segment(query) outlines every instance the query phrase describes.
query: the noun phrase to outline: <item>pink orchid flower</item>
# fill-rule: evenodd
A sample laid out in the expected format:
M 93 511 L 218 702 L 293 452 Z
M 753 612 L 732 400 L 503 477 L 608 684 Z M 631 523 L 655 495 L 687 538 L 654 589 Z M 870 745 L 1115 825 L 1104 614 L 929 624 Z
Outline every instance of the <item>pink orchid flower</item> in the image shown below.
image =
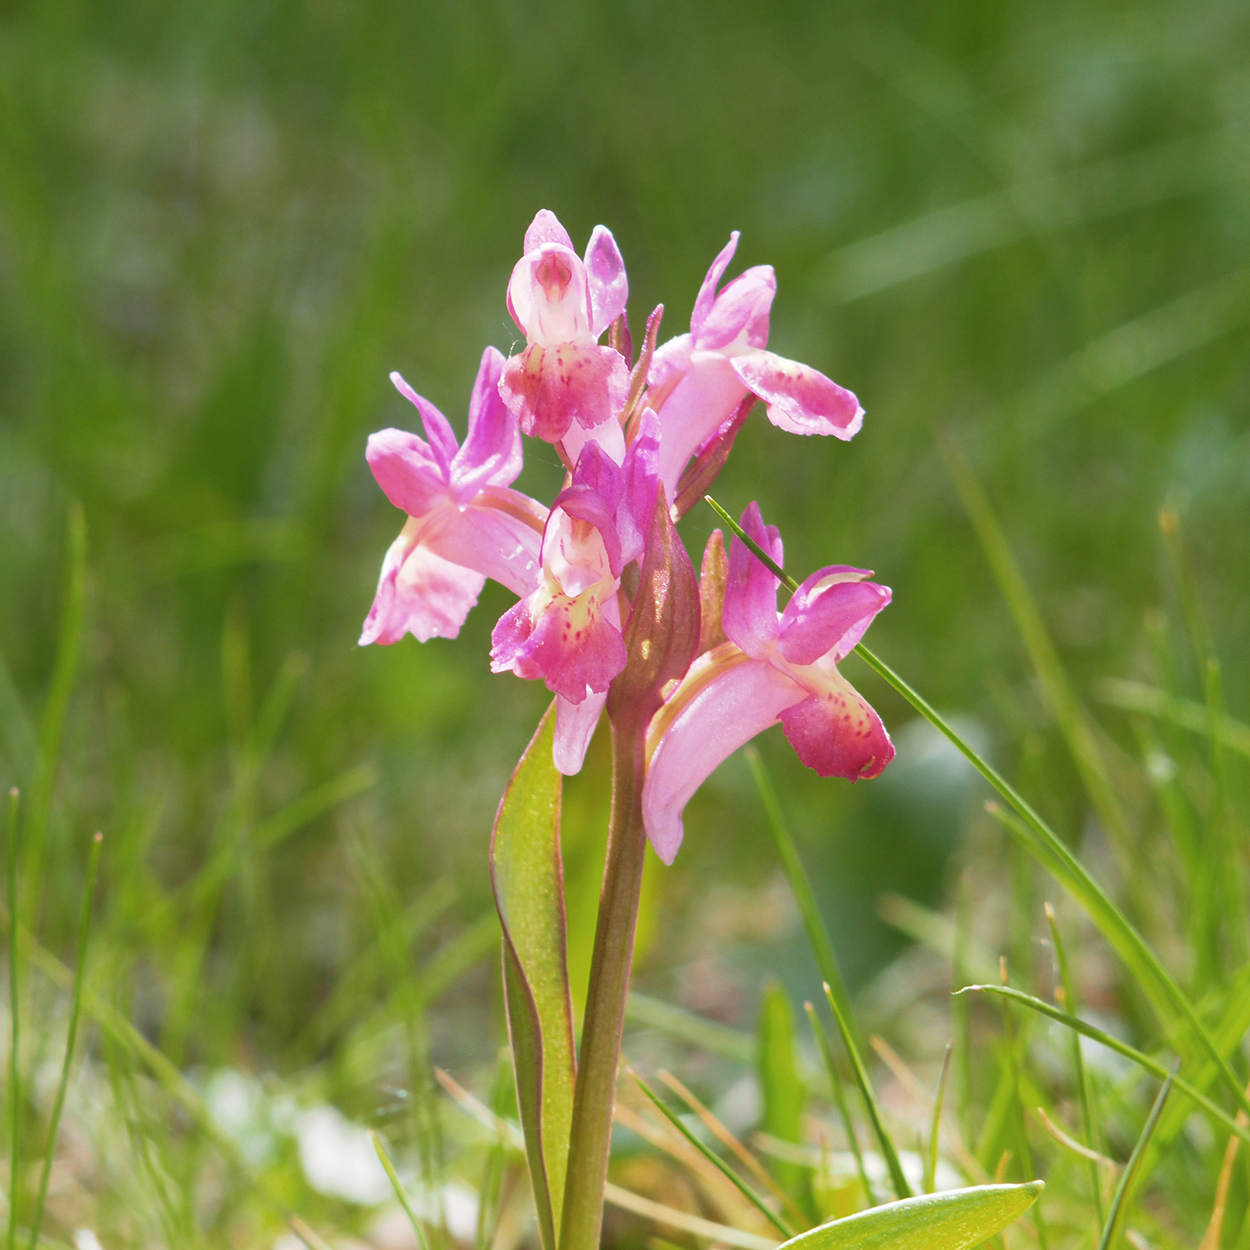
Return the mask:
M 859 641 L 877 613 L 890 602 L 891 590 L 867 580 L 871 572 L 839 565 L 823 568 L 805 580 L 780 615 L 776 609 L 777 577 L 736 537 L 729 556 L 721 619 L 724 638 L 699 656 L 647 729 L 648 769 L 642 799 L 645 830 L 661 860 L 671 864 L 683 838 L 682 811 L 699 786 L 731 753 L 779 719 L 802 762 L 822 775 L 856 780 L 877 777 L 893 757 L 894 749 L 880 718 L 835 667 Z M 742 529 L 780 564 L 784 550 L 776 527 L 765 529 L 757 503 L 751 503 L 741 518 Z
M 570 236 L 552 212 L 541 209 L 525 234 L 524 255 L 515 267 L 508 286 L 507 303 L 513 319 L 526 336 L 527 348 L 506 363 L 500 385 L 502 399 L 525 433 L 565 447 L 569 465 L 574 464 L 589 431 L 598 430 L 620 464 L 625 446 L 614 420 L 621 412 L 629 390 L 629 370 L 626 362 L 614 348 L 598 345 L 599 338 L 626 308 L 628 286 L 623 260 L 611 233 L 601 225 L 594 228 L 583 260 L 573 251 Z
M 385 557 L 375 599 L 364 625 L 360 643 L 394 643 L 409 632 L 422 642 L 434 637 L 455 638 L 489 576 L 520 595 L 528 595 L 539 582 L 539 550 L 547 509 L 510 486 L 522 468 L 521 440 L 516 420 L 506 411 L 497 389 L 505 358 L 490 346 L 484 352 L 470 402 L 467 436 L 460 446 L 444 414 L 410 388 L 398 373 L 391 373 L 392 384 L 419 410 L 428 440 L 393 428 L 370 435 L 365 458 L 389 500 L 408 514 L 408 520 Z
M 676 499 L 679 477 L 692 455 L 711 456 L 719 442 L 736 434 L 735 414 L 748 394 L 766 402 L 768 420 L 785 431 L 806 435 L 831 435 L 847 441 L 861 428 L 864 413 L 855 396 L 812 367 L 767 352 L 770 312 L 777 284 L 772 266 L 751 267 L 717 292 L 716 287 L 735 252 L 739 236 L 736 230 L 709 270 L 693 307 L 690 333 L 671 339 L 656 350 L 649 374 L 649 401 L 661 417 L 662 441 L 659 475 L 670 499 Z
M 628 658 L 622 630 L 620 582 L 623 569 L 642 554 L 656 490 L 654 464 L 658 441 L 654 414 L 648 413 L 623 465 L 619 467 L 602 447 L 592 441 L 583 448 L 570 483 L 554 501 L 542 538 L 540 584 L 502 617 L 492 633 L 492 671 L 510 671 L 526 679 L 542 678 L 557 697 L 555 763 L 562 773 L 573 774 L 580 768 L 614 678 L 624 669 Z

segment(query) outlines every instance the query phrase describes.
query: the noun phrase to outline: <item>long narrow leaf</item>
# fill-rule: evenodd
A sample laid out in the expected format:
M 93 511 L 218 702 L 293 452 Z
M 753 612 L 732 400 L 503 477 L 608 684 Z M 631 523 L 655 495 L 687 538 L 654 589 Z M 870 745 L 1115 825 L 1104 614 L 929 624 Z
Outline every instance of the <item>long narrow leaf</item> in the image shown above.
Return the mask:
M 1099 1043 L 1132 1061 L 1155 1077 L 1165 1079 L 1170 1071 L 1163 1064 L 1083 1020 L 1064 1012 L 1042 1000 L 1010 987 L 991 985 L 972 985 L 957 991 L 960 995 L 974 992 L 1000 995 L 1029 1008 Z M 1184 1093 L 1227 1130 L 1250 1144 L 1250 1127 L 1240 1123 L 1188 1081 L 1177 1076 L 1172 1080 L 1175 1087 Z
M 801 914 L 809 942 L 824 981 L 828 983 L 844 1017 L 849 1021 L 852 1017 L 849 998 L 828 931 L 820 914 L 810 882 L 786 824 L 776 792 L 762 758 L 753 746 L 747 746 L 744 753 L 751 770 L 785 872 Z
M 1169 1007 L 1182 1016 L 1202 1048 L 1216 1065 L 1224 1084 L 1244 1110 L 1250 1115 L 1250 1102 L 1232 1068 L 1216 1046 L 1187 996 L 1134 926 L 1105 893 L 1077 857 L 1005 778 L 976 752 L 952 726 L 896 672 L 860 643 L 853 651 L 936 727 L 1010 804 L 1019 815 L 1032 836 L 1025 846 L 1083 907 L 1138 981 L 1165 1025 L 1171 1023 Z M 747 546 L 794 592 L 799 585 L 774 562 L 709 495 L 704 498 Z
M 51 1174 L 61 1117 L 63 1111 L 74 1054 L 81 1006 L 91 920 L 92 904 L 103 834 L 95 833 L 90 849 L 79 922 L 74 983 L 64 1056 L 49 1130 L 35 1212 L 28 1244 L 30 1250 L 36 1250 Z
M 644 1094 L 674 1128 L 705 1158 L 718 1169 L 753 1206 L 786 1238 L 795 1237 L 795 1232 L 763 1200 L 741 1177 L 692 1133 L 675 1113 L 664 1103 L 639 1074 L 631 1070 L 630 1074 Z
M 10 1042 L 9 1089 L 10 1113 L 10 1176 L 7 1245 L 9 1250 L 15 1250 L 20 1172 L 20 1130 L 21 1120 L 19 952 L 18 924 L 19 908 L 18 876 L 20 796 L 17 788 L 13 787 L 9 793 L 6 855 L 9 933 Z
M 556 710 L 553 703 L 544 715 L 501 800 L 491 843 L 491 871 L 496 903 L 504 936 L 504 983 L 518 1098 L 537 1212 L 545 1250 L 555 1250 L 564 1197 L 575 1073 L 572 1007 L 568 983 L 565 909 L 560 851 L 561 777 L 552 760 Z
M 1097 1250 L 1110 1250 L 1141 1166 L 1142 1159 L 1171 1090 L 1180 1061 L 1176 1060 L 1172 1066 L 1158 1093 L 1146 1122 L 1120 1178 Z
M 900 1199 L 912 1197 L 911 1190 L 904 1173 L 895 1147 L 885 1127 L 871 1081 L 849 1028 L 848 1022 L 843 1019 L 829 986 L 824 985 L 825 994 L 837 1024 L 881 1151 L 886 1162 L 894 1190 Z
M 842 1079 L 837 1067 L 828 1038 L 813 1005 L 809 1001 L 805 1006 L 811 1028 L 815 1036 L 826 1066 L 835 1101 L 843 1126 L 846 1138 L 856 1165 L 857 1173 L 867 1202 L 870 1206 L 875 1205 L 876 1199 L 870 1182 L 847 1103 Z
M 1037 1180 L 1021 1185 L 988 1185 L 908 1198 L 824 1224 L 784 1244 L 779 1250 L 970 1250 L 1016 1220 L 1031 1207 L 1045 1187 L 1042 1181 Z

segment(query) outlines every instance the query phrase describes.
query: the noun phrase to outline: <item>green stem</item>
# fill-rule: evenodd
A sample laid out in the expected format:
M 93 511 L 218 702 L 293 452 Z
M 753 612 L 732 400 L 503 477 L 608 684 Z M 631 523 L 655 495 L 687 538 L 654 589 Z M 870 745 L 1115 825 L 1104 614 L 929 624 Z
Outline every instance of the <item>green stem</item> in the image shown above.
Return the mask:
M 560 1250 L 597 1250 L 600 1235 L 621 1041 L 630 976 L 646 844 L 640 807 L 645 763 L 645 743 L 642 725 L 612 723 L 613 779 L 606 857 L 575 1089 L 564 1205 L 559 1242 Z

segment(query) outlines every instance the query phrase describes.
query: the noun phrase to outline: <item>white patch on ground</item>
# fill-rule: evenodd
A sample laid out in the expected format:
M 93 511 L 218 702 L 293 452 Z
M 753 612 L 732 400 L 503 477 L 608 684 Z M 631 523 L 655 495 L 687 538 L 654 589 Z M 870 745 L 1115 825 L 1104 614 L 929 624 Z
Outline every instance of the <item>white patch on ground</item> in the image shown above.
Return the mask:
M 321 1193 L 362 1205 L 374 1205 L 386 1200 L 392 1193 L 391 1185 L 375 1151 L 367 1130 L 349 1121 L 334 1107 L 322 1104 L 298 1115 L 294 1125 L 302 1167 L 309 1184 Z

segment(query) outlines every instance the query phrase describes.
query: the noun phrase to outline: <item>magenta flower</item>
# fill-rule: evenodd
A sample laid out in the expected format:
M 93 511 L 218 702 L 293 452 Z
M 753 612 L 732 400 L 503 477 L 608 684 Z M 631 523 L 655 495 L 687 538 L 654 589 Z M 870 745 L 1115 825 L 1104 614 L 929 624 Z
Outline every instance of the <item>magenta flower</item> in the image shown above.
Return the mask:
M 611 233 L 604 226 L 595 226 L 583 260 L 574 253 L 569 235 L 552 212 L 541 209 L 525 234 L 525 254 L 515 267 L 508 286 L 508 308 L 516 324 L 526 334 L 527 348 L 506 363 L 500 385 L 502 399 L 525 433 L 565 447 L 569 465 L 575 462 L 589 431 L 596 430 L 616 446 L 609 447 L 618 463 L 625 452 L 619 429 L 606 424 L 621 413 L 629 390 L 629 366 L 612 347 L 598 345 L 599 338 L 625 309 L 629 290 L 623 260 Z
M 681 474 L 692 455 L 713 456 L 720 441 L 736 435 L 735 415 L 749 393 L 766 403 L 768 420 L 785 431 L 806 435 L 831 435 L 847 441 L 861 428 L 864 413 L 854 395 L 811 367 L 767 352 L 770 311 L 777 284 L 772 266 L 757 266 L 745 271 L 717 293 L 716 286 L 735 252 L 739 236 L 736 230 L 709 270 L 693 307 L 690 333 L 671 339 L 656 350 L 649 374 L 649 401 L 661 419 L 662 439 L 659 474 L 670 499 L 675 499 Z
M 401 430 L 387 429 L 370 436 L 365 457 L 389 501 L 408 513 L 408 520 L 385 557 L 374 602 L 364 625 L 360 643 L 394 643 L 409 632 L 422 642 L 434 637 L 455 637 L 489 576 L 520 595 L 529 594 L 539 582 L 539 548 L 548 510 L 511 487 L 522 466 L 521 440 L 516 420 L 505 409 L 497 387 L 505 359 L 490 346 L 484 352 L 470 402 L 467 435 L 461 447 L 443 413 L 411 389 L 398 373 L 391 373 L 392 384 L 419 410 L 428 441 Z
M 649 763 L 643 794 L 643 817 L 648 837 L 664 863 L 671 863 L 683 839 L 682 811 L 699 786 L 732 752 L 779 719 L 802 762 L 824 776 L 839 776 L 853 781 L 877 776 L 894 756 L 894 748 L 877 714 L 835 667 L 859 641 L 877 613 L 890 602 L 891 590 L 867 580 L 870 571 L 835 565 L 817 571 L 804 581 L 781 614 L 776 611 L 777 577 L 736 537 L 730 551 L 721 620 L 724 638 L 700 655 L 649 726 L 647 737 Z M 781 564 L 783 547 L 776 527 L 765 529 L 757 503 L 751 503 L 740 520 L 744 531 Z
M 642 554 L 647 524 L 654 506 L 656 438 L 654 414 L 649 414 L 621 467 L 596 442 L 586 444 L 569 483 L 553 503 L 541 541 L 541 576 L 537 587 L 503 615 L 492 633 L 491 667 L 494 672 L 511 671 L 525 679 L 543 679 L 557 697 L 556 764 L 565 773 L 577 773 L 602 711 L 611 682 L 624 669 L 628 658 L 622 631 L 621 572 Z

